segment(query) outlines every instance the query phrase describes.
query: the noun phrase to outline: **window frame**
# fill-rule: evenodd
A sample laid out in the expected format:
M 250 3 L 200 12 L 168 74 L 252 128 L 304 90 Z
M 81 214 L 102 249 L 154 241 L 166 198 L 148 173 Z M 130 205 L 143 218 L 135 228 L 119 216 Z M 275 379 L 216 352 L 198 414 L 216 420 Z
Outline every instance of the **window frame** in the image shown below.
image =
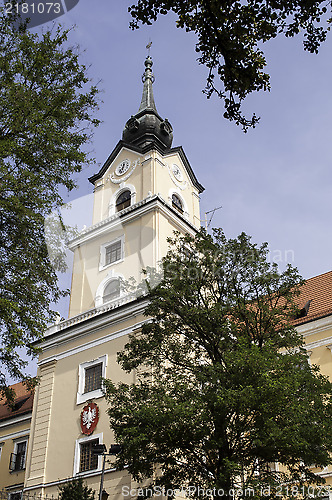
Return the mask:
M 135 186 L 131 184 L 126 184 L 125 182 L 120 184 L 121 187 L 114 193 L 113 194 L 110 200 L 109 205 L 109 213 L 108 215 L 109 217 L 119 213 L 121 213 L 116 211 L 116 201 L 120 194 L 127 189 L 131 192 L 131 206 L 135 205 L 136 201 L 136 188 Z
M 84 377 L 84 394 L 100 389 L 99 384 L 99 380 L 98 383 L 98 387 L 94 387 L 93 386 L 96 385 L 97 380 L 97 378 L 102 377 L 102 371 L 103 365 L 102 363 L 98 363 L 91 366 L 85 368 Z M 94 388 L 88 389 L 87 391 L 87 387 L 91 386 L 93 387 Z M 96 377 L 96 370 L 98 366 L 98 372 Z M 90 373 L 87 372 L 92 372 Z
M 102 456 L 98 454 L 98 464 L 96 469 L 92 469 L 85 471 L 80 472 L 80 463 L 81 449 L 81 445 L 90 442 L 88 441 L 93 441 L 98 440 L 101 445 L 103 442 L 103 433 L 98 433 L 100 434 L 95 434 L 88 436 L 83 437 L 76 440 L 75 444 L 74 463 L 73 476 L 84 476 L 88 475 L 92 473 L 93 474 L 101 470 L 102 466 Z
M 11 473 L 17 473 L 21 471 L 25 471 L 26 467 L 26 461 L 28 445 L 28 437 L 23 437 L 14 441 L 14 447 L 13 451 L 10 456 L 10 458 L 9 469 Z M 23 443 L 25 443 L 25 448 L 23 462 L 23 467 L 17 468 L 16 469 L 17 452 L 18 446 Z M 12 461 L 12 456 L 15 455 L 15 468 L 11 469 Z
M 182 198 L 183 197 L 180 197 L 178 193 L 174 192 L 173 191 L 171 199 L 172 203 L 172 208 L 176 210 L 182 215 L 183 215 L 185 211 L 184 208 L 184 204 Z M 174 201 L 174 198 L 178 200 L 178 203 Z
M 92 450 L 92 446 L 99 445 L 99 439 L 94 438 L 85 442 L 81 442 L 79 445 L 79 473 L 85 473 L 97 470 L 98 468 L 98 456 L 97 454 L 93 454 Z M 89 465 L 96 464 L 96 467 L 92 467 L 81 469 L 82 465 L 82 459 L 83 447 L 88 447 L 85 451 L 85 460 L 88 464 Z
M 103 397 L 104 393 L 102 388 L 87 392 L 84 392 L 85 388 L 85 374 L 87 369 L 99 364 L 102 364 L 102 378 L 106 378 L 106 371 L 108 359 L 108 355 L 106 354 L 90 361 L 84 362 L 79 365 L 78 372 L 78 387 L 76 404 L 80 404 L 84 403 L 90 399 L 95 399 Z
M 119 213 L 123 210 L 130 207 L 132 204 L 132 194 L 131 190 L 127 187 L 123 188 L 118 194 L 115 199 L 115 213 Z M 126 193 L 129 193 L 129 195 L 126 199 L 126 200 L 118 204 L 118 199 Z M 128 202 L 129 202 L 129 204 L 120 209 L 118 209 L 118 206 L 123 205 Z
M 99 271 L 103 270 L 109 267 L 124 261 L 124 235 L 121 236 L 115 239 L 101 245 L 100 250 Z M 117 244 L 119 241 L 121 246 L 120 251 L 120 257 L 118 260 L 108 263 L 106 263 L 106 249 L 111 246 Z
M 169 204 L 172 208 L 174 210 L 179 214 L 186 219 L 190 218 L 188 206 L 186 201 L 181 193 L 178 189 L 171 188 L 169 191 L 168 196 L 168 202 Z M 183 211 L 181 212 L 178 208 L 173 205 L 173 201 L 172 198 L 174 194 L 181 202 Z
M 104 287 L 102 297 L 102 304 L 106 304 L 119 299 L 121 295 L 121 282 L 119 278 L 115 277 L 109 280 L 108 280 Z M 117 282 L 118 286 L 119 293 L 115 296 L 110 299 L 105 301 L 105 294 L 106 288 L 113 282 Z

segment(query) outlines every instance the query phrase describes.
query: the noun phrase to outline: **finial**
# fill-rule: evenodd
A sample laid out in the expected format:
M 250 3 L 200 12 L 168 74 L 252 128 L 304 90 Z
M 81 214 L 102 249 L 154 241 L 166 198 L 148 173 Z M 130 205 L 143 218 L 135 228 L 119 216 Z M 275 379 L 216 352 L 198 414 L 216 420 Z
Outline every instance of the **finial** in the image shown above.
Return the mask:
M 145 70 L 142 77 L 143 87 L 142 98 L 138 112 L 128 120 L 125 126 L 122 137 L 123 141 L 129 144 L 134 144 L 144 148 L 153 144 L 157 144 L 164 150 L 171 148 L 173 135 L 172 127 L 166 118 L 164 121 L 158 114 L 154 100 L 153 93 L 153 88 L 154 76 L 152 72 L 153 62 L 149 52 L 144 62 Z M 146 47 L 149 50 L 151 46 L 151 40 Z
M 150 38 L 149 37 L 149 42 L 146 46 L 146 48 L 148 51 L 148 56 L 150 56 L 150 49 L 152 45 L 152 42 Z
M 148 108 L 156 110 L 155 102 L 154 102 L 152 85 L 155 80 L 155 78 L 152 72 L 152 68 L 153 62 L 151 57 L 148 54 L 144 62 L 145 66 L 145 70 L 142 76 L 143 87 L 143 91 L 141 103 L 139 109 L 141 111 Z
M 153 84 L 155 80 L 155 78 L 152 72 L 152 67 L 153 63 L 152 59 L 149 54 L 146 58 L 144 63 L 146 68 L 145 71 L 142 76 L 142 81 L 143 83 L 149 78 Z

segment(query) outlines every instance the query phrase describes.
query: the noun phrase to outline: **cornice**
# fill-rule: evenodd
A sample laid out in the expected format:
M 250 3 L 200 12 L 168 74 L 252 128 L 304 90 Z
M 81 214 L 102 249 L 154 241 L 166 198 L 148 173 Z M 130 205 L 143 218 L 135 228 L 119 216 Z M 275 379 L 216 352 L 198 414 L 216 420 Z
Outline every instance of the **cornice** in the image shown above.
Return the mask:
M 48 482 L 42 482 L 36 485 L 31 486 L 27 486 L 24 488 L 24 492 L 26 492 L 42 488 L 48 488 L 46 487 L 56 486 L 68 482 L 68 478 L 67 478 L 59 480 Z M 102 474 L 102 470 L 93 470 L 95 471 L 90 471 L 78 473 L 75 476 L 75 478 L 81 477 L 86 478 L 90 477 L 99 476 Z M 111 473 L 113 472 L 117 472 L 117 469 L 113 467 L 114 468 L 105 468 L 104 473 L 105 474 Z M 125 469 L 128 467 L 126 466 L 123 468 Z
M 309 343 L 304 345 L 303 347 L 308 351 L 311 351 L 316 348 L 320 347 L 324 347 L 324 346 L 332 350 L 332 336 L 329 336 L 329 337 L 322 339 L 318 341 Z
M 62 322 L 49 328 L 45 334 L 44 340 L 37 344 L 44 352 L 48 350 L 71 341 L 72 339 L 88 335 L 106 327 L 109 324 L 115 325 L 124 320 L 143 313 L 148 304 L 148 299 L 145 297 L 130 301 L 122 306 L 111 309 L 107 305 L 96 308 Z M 41 360 L 40 366 L 51 361 L 57 361 L 57 357 L 56 356 Z
M 325 317 L 305 323 L 304 323 L 295 327 L 298 333 L 299 333 L 305 338 L 310 336 L 324 331 L 330 328 L 332 328 L 332 315 L 330 315 Z
M 180 230 L 191 233 L 193 236 L 198 230 L 193 224 L 175 210 L 158 194 L 146 198 L 139 202 L 103 220 L 84 230 L 75 238 L 69 242 L 68 246 L 70 250 L 74 250 L 81 245 L 86 243 L 107 233 L 115 228 L 120 220 L 123 225 L 145 214 L 157 209 L 167 217 L 171 219 L 174 225 Z
M 108 342 L 115 339 L 123 336 L 128 335 L 134 331 L 142 327 L 142 325 L 148 321 L 148 319 L 136 323 L 129 328 L 118 330 L 95 340 L 84 344 L 74 348 L 69 349 L 60 353 L 43 359 L 38 362 L 38 366 L 41 367 L 50 363 L 55 363 L 60 360 L 93 348 L 97 346 Z M 55 341 L 46 348 L 43 348 L 43 352 L 58 346 L 67 342 L 69 340 L 64 341 L 60 339 L 57 340 L 59 341 Z M 99 328 L 94 328 L 93 331 L 94 332 Z M 89 328 L 89 334 L 91 331 Z
M 29 414 L 27 414 L 13 418 L 11 418 L 4 420 L 0 422 L 0 429 L 3 429 L 12 425 L 14 425 L 26 422 L 31 421 L 32 415 L 32 410 L 30 410 Z M 6 435 L 0 436 L 0 440 L 3 440 L 12 439 L 24 436 L 29 434 L 30 430 L 26 429 L 18 432 L 11 433 Z

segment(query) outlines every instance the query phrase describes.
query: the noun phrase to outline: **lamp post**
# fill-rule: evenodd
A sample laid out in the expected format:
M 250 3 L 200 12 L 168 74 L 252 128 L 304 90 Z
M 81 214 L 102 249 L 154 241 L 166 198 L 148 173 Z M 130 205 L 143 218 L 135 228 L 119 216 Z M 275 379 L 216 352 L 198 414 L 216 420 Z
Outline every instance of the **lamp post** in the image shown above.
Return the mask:
M 107 500 L 108 496 L 109 496 L 107 492 L 103 489 L 104 477 L 106 458 L 106 456 L 116 455 L 121 452 L 121 445 L 116 444 L 112 444 L 110 448 L 108 454 L 105 444 L 97 444 L 92 447 L 92 453 L 95 454 L 103 456 L 102 471 L 101 476 L 99 493 L 98 500 Z

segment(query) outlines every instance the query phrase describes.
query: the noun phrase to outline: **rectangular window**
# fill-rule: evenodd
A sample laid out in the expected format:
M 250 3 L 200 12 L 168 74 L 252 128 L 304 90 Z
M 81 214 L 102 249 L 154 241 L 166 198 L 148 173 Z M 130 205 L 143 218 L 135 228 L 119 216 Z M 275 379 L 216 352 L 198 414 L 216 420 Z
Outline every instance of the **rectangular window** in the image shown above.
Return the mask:
M 90 399 L 103 398 L 104 394 L 102 386 L 102 379 L 106 377 L 107 357 L 108 358 L 107 354 L 104 355 L 92 360 L 81 363 L 78 368 L 78 379 L 77 404 L 83 403 Z
M 85 382 L 84 393 L 85 393 L 100 389 L 101 387 L 102 368 L 103 364 L 99 362 L 99 364 L 94 365 L 85 369 Z
M 106 246 L 105 251 L 105 265 L 108 265 L 117 261 L 121 260 L 121 240 L 118 241 L 108 246 Z
M 124 257 L 124 235 L 111 241 L 106 242 L 100 246 L 100 250 L 99 271 L 100 271 L 109 266 L 123 261 Z
M 24 470 L 25 468 L 25 462 L 27 446 L 27 441 L 25 440 L 26 441 L 16 442 L 15 444 L 14 451 L 11 455 L 10 462 L 10 470 L 13 471 L 17 471 Z
M 83 472 L 93 470 L 98 468 L 98 455 L 92 453 L 92 448 L 95 444 L 99 444 L 99 439 L 89 441 L 80 444 L 80 457 L 79 472 Z

